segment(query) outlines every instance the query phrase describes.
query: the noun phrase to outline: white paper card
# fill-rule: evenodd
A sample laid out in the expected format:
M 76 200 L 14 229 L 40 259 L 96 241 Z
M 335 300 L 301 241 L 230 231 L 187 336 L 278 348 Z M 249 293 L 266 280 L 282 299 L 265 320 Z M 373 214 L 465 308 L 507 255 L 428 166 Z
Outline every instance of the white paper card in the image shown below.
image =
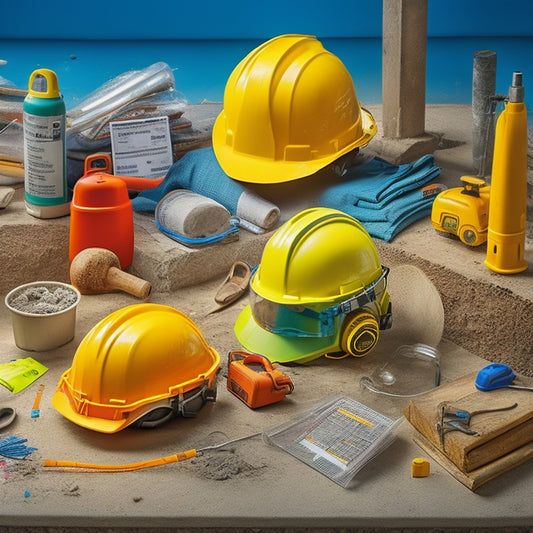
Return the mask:
M 118 175 L 151 178 L 158 178 L 165 175 L 173 162 L 172 147 L 169 125 L 168 116 L 144 119 L 110 122 L 110 128 L 114 174 Z

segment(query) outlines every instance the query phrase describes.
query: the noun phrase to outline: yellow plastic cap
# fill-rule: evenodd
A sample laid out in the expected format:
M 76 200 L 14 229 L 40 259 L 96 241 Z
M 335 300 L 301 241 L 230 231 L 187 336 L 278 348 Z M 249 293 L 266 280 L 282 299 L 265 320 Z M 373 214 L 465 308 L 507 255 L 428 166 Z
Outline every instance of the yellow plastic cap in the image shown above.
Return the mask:
M 428 477 L 430 470 L 430 462 L 423 458 L 414 458 L 412 461 L 412 477 Z
M 32 72 L 29 81 L 29 87 L 28 91 L 30 95 L 40 98 L 57 98 L 61 97 L 59 89 L 57 76 L 55 72 L 49 69 L 43 69 L 38 69 Z

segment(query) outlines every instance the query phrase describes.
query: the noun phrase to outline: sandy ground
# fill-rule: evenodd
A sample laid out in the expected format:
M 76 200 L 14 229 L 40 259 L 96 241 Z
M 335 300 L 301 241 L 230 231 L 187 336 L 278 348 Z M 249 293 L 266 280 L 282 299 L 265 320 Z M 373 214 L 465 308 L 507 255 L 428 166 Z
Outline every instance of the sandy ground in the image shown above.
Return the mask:
M 394 527 L 399 512 L 412 518 L 399 520 L 407 527 L 421 522 L 459 527 L 460 522 L 447 518 L 452 509 L 462 519 L 482 515 L 506 508 L 519 486 L 524 491 L 517 502 L 520 516 L 528 511 L 523 505 L 532 465 L 522 467 L 481 492 L 486 495 L 484 502 L 464 488 L 436 463 L 432 463 L 432 475 L 425 487 L 408 476 L 410 460 L 421 452 L 412 441 L 408 423 L 403 423 L 396 442 L 358 476 L 354 489 L 344 490 L 285 453 L 264 442 L 260 435 L 183 463 L 128 474 L 98 475 L 43 471 L 42 459 L 71 460 L 112 464 L 149 459 L 259 433 L 292 419 L 335 392 L 345 394 L 393 418 L 401 417 L 408 400 L 382 397 L 361 388 L 359 378 L 370 375 L 377 366 L 388 360 L 386 335 L 372 354 L 362 359 L 350 358 L 338 362 L 321 358 L 304 366 L 289 364 L 282 367 L 294 382 L 295 390 L 280 403 L 257 410 L 249 409 L 226 389 L 228 351 L 240 348 L 232 330 L 237 316 L 247 303 L 246 296 L 220 313 L 207 315 L 221 279 L 169 293 L 153 293 L 150 301 L 174 306 L 189 315 L 221 357 L 217 402 L 204 406 L 197 419 L 178 419 L 157 430 L 127 429 L 115 435 L 98 434 L 73 425 L 54 410 L 49 401 L 62 371 L 69 367 L 77 345 L 93 325 L 116 309 L 140 302 L 125 293 L 83 296 L 79 307 L 75 340 L 57 350 L 32 355 L 16 349 L 10 337 L 0 338 L 0 350 L 11 357 L 33 355 L 50 369 L 38 382 L 45 385 L 40 418 L 32 419 L 27 415 L 37 392 L 34 386 L 14 396 L 0 390 L 0 403 L 15 406 L 19 416 L 8 432 L 29 438 L 27 444 L 39 448 L 22 464 L 7 460 L 0 468 L 3 480 L 0 501 L 3 508 L 1 523 L 12 527 L 24 523 L 28 532 L 40 524 L 58 532 L 77 524 L 81 529 L 93 526 L 107 531 L 119 527 L 149 531 L 151 527 L 173 527 L 181 523 L 188 532 L 192 528 L 223 530 L 226 526 L 246 531 L 289 530 L 348 531 L 356 523 L 358 531 L 379 531 L 380 527 Z M 450 380 L 481 367 L 485 362 L 443 339 L 440 343 L 443 380 Z M 401 502 L 393 495 L 403 483 L 409 487 Z M 437 334 L 430 322 L 421 321 L 419 333 L 428 327 Z M 9 318 L 4 308 L 0 314 L 3 327 Z M 385 510 L 379 504 L 381 497 L 390 502 Z M 381 516 L 373 529 L 371 516 Z
M 75 340 L 55 351 L 32 354 L 16 348 L 11 335 L 10 317 L 4 305 L 0 310 L 0 349 L 5 360 L 33 355 L 50 369 L 38 382 L 45 385 L 40 418 L 31 420 L 29 413 L 35 397 L 35 385 L 14 396 L 0 389 L 0 404 L 14 405 L 19 417 L 0 437 L 15 434 L 28 438 L 28 444 L 39 449 L 22 464 L 8 460 L 0 468 L 2 488 L 0 492 L 1 525 L 9 529 L 18 526 L 28 531 L 40 526 L 57 532 L 74 525 L 89 531 L 92 526 L 106 531 L 116 528 L 204 528 L 260 531 L 274 528 L 371 531 L 385 527 L 397 532 L 414 527 L 471 530 L 493 527 L 511 532 L 531 530 L 530 500 L 533 465 L 531 461 L 472 494 L 435 463 L 424 484 L 410 478 L 410 461 L 420 453 L 407 423 L 402 425 L 396 442 L 362 472 L 354 488 L 345 490 L 256 437 L 210 455 L 153 471 L 107 477 L 42 471 L 43 458 L 113 463 L 150 459 L 190 448 L 259 433 L 295 417 L 333 393 L 344 393 L 391 417 L 400 417 L 407 401 L 382 397 L 361 388 L 360 378 L 371 374 L 391 356 L 384 341 L 367 358 L 333 361 L 321 358 L 306 365 L 283 365 L 283 369 L 293 380 L 296 390 L 282 402 L 253 412 L 226 389 L 228 351 L 241 348 L 232 330 L 237 317 L 248 301 L 245 297 L 219 314 L 207 315 L 223 274 L 210 280 L 170 292 L 154 292 L 149 300 L 178 308 L 194 320 L 205 337 L 221 356 L 217 401 L 204 407 L 196 419 L 176 419 L 154 432 L 130 429 L 111 436 L 90 432 L 67 421 L 52 408 L 50 400 L 62 372 L 69 367 L 76 348 L 88 331 L 101 319 L 120 307 L 140 303 L 136 298 L 121 293 L 83 296 L 79 307 Z M 482 252 L 467 250 L 458 243 L 434 244 L 434 233 L 421 222 L 400 235 L 393 244 L 380 246 L 380 258 L 393 268 L 403 262 L 420 265 L 436 284 L 443 298 L 447 327 L 439 344 L 444 382 L 477 370 L 498 355 L 504 337 L 509 352 L 517 352 L 532 338 L 528 320 L 531 315 L 531 271 L 514 279 L 493 279 L 482 265 Z M 39 237 L 31 240 L 68 238 L 68 225 L 60 223 L 50 230 L 48 225 L 13 226 L 13 249 L 19 254 L 32 231 Z M 468 153 L 464 146 L 437 152 L 450 181 L 463 173 Z M 6 257 L 15 264 L 6 275 L 32 274 L 58 258 L 51 254 L 32 258 Z M 532 372 L 529 358 L 514 353 L 507 357 L 524 373 Z M 421 311 L 420 332 L 436 326 L 416 305 L 410 307 Z M 448 339 L 465 341 L 462 348 Z M 469 129 L 462 127 L 460 134 L 467 138 Z M 462 138 L 452 130 L 449 138 Z

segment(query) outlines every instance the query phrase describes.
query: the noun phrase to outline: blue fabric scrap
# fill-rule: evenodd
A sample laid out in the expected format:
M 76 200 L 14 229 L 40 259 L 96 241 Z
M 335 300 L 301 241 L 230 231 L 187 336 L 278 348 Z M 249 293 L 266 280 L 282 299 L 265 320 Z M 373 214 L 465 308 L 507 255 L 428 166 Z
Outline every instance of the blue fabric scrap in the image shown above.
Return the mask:
M 33 452 L 37 450 L 37 448 L 29 447 L 25 445 L 28 439 L 24 439 L 15 436 L 11 436 L 7 438 L 0 441 L 0 455 L 9 458 L 21 459 L 25 457 Z
M 416 190 L 408 192 L 394 199 L 393 201 L 385 203 L 381 209 L 368 208 L 365 201 L 353 206 L 350 214 L 356 218 L 361 222 L 380 222 L 393 221 L 411 210 L 416 206 L 432 206 L 435 196 L 446 188 L 440 184 L 435 184 L 434 188 L 426 186 Z
M 169 192 L 176 189 L 186 189 L 215 200 L 222 205 L 234 216 L 236 216 L 238 200 L 245 189 L 237 182 L 225 174 L 218 162 L 212 148 L 204 148 L 188 152 L 180 159 L 172 165 L 164 179 L 158 187 L 143 191 L 131 201 L 134 211 L 154 212 L 159 201 Z
M 425 204 L 414 206 L 407 211 L 402 213 L 392 222 L 387 221 L 361 222 L 370 235 L 381 239 L 385 241 L 389 242 L 403 230 L 410 225 L 417 221 L 430 215 L 432 208 L 432 201 Z

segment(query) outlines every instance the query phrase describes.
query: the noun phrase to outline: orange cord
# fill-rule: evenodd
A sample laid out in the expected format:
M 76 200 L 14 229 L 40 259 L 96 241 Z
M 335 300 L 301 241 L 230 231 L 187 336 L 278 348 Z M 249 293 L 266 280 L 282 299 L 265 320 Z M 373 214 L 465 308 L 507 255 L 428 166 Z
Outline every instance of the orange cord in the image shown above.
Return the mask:
M 138 470 L 187 460 L 197 456 L 197 450 L 193 449 L 178 453 L 173 455 L 151 460 L 115 465 L 107 465 L 67 461 L 45 460 L 44 467 L 49 468 L 57 468 L 64 471 L 75 472 L 124 472 Z

